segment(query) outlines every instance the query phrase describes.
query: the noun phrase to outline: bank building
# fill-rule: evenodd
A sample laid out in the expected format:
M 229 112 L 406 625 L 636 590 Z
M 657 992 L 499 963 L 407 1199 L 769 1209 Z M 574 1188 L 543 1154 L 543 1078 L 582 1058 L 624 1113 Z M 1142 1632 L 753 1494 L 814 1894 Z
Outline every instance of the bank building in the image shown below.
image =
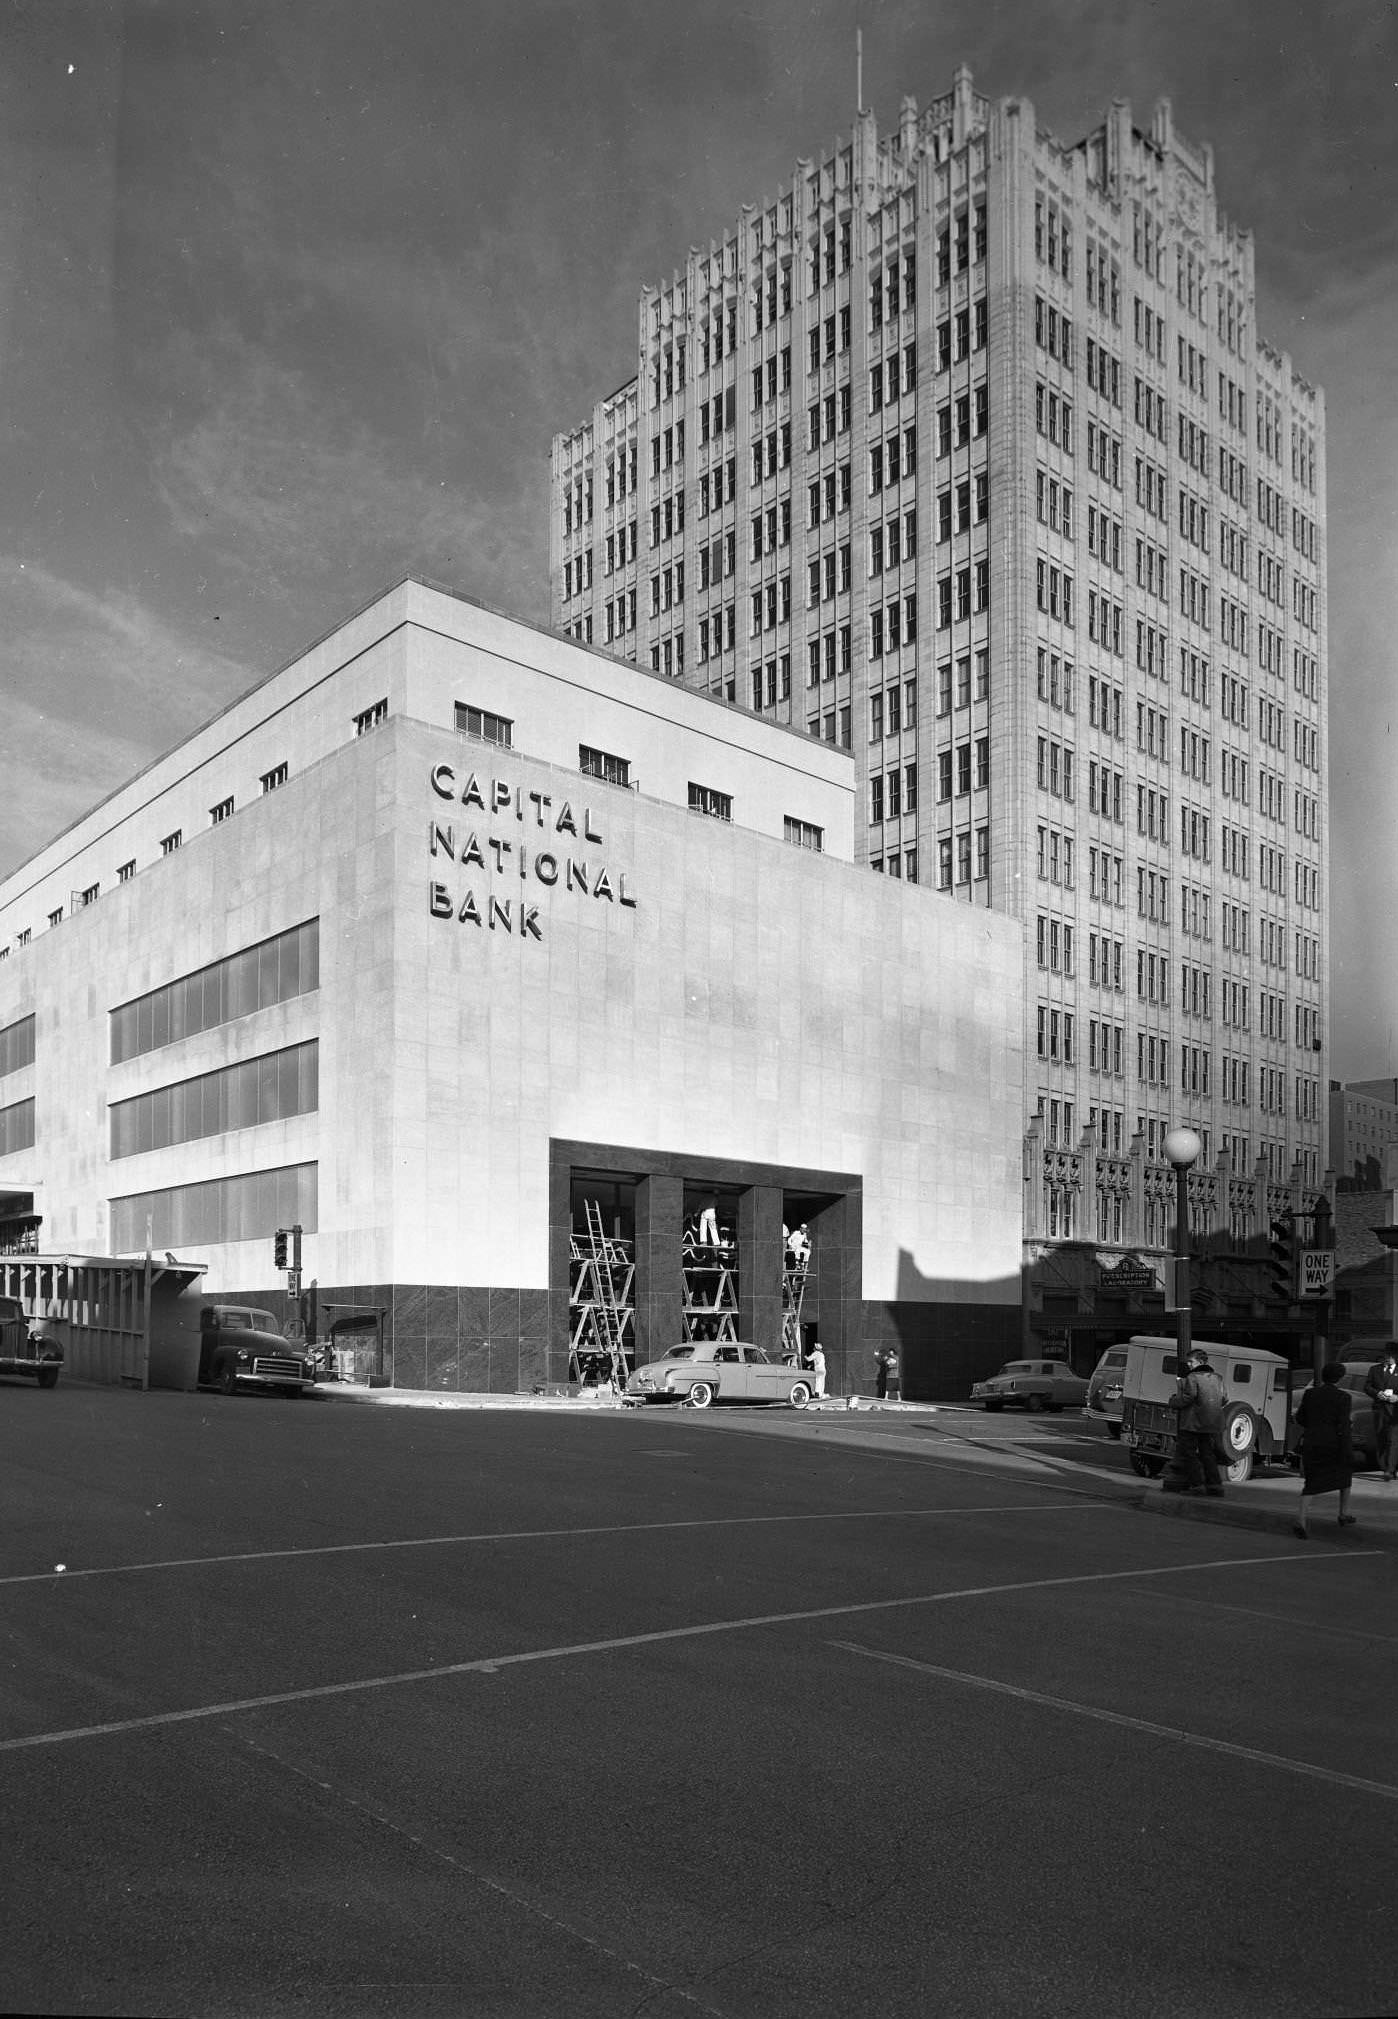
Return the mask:
M 0 1285 L 79 1318 L 73 1336 L 140 1330 L 131 1313 L 152 1284 L 303 1316 L 275 1262 L 277 1232 L 299 1228 L 301 1283 L 320 1333 L 356 1340 L 361 1378 L 417 1390 L 527 1392 L 577 1381 L 589 1354 L 647 1360 L 686 1338 L 751 1340 L 775 1353 L 823 1342 L 835 1392 L 868 1386 L 875 1348 L 897 1346 L 910 1390 L 951 1390 L 1019 1343 L 1022 1036 L 1020 925 L 856 866 L 854 765 L 847 752 L 411 577 L 361 609 L 75 823 L 0 884 Z M 141 1377 L 192 1385 L 195 1357 L 164 1351 Z

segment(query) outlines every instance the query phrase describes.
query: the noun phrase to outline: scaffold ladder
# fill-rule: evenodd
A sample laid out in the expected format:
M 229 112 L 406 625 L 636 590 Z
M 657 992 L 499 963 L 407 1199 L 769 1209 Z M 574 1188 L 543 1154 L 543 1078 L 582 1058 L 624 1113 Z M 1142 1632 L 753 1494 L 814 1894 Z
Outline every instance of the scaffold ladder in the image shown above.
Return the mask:
M 803 1255 L 793 1267 L 783 1267 L 783 1310 L 782 1331 L 784 1355 L 793 1358 L 798 1366 L 803 1360 L 803 1345 L 801 1327 L 801 1318 L 807 1273 L 808 1259 Z
M 682 1314 L 685 1340 L 708 1343 L 737 1341 L 738 1292 L 737 1271 L 732 1248 L 724 1243 L 706 1243 L 687 1233 L 682 1244 Z
M 572 1244 L 574 1260 L 582 1264 L 574 1295 L 575 1318 L 570 1343 L 570 1378 L 582 1380 L 581 1355 L 600 1356 L 618 1389 L 625 1388 L 628 1372 L 625 1341 L 634 1316 L 631 1299 L 635 1268 L 620 1244 L 605 1235 L 599 1202 L 587 1199 L 584 1203 L 587 1237 L 585 1245 L 575 1233 Z

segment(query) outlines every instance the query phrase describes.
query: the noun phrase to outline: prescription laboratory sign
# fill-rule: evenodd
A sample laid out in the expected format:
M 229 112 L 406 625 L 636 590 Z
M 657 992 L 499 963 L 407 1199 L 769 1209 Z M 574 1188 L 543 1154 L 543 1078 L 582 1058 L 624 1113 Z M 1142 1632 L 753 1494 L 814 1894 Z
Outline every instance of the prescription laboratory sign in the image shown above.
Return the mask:
M 504 778 L 483 779 L 473 770 L 462 777 L 451 764 L 438 763 L 430 770 L 430 788 L 436 803 L 428 819 L 429 913 L 435 919 L 542 941 L 548 900 L 560 889 L 579 901 L 602 902 L 633 910 L 637 904 L 627 875 L 591 852 L 605 845 L 592 808 L 519 786 Z

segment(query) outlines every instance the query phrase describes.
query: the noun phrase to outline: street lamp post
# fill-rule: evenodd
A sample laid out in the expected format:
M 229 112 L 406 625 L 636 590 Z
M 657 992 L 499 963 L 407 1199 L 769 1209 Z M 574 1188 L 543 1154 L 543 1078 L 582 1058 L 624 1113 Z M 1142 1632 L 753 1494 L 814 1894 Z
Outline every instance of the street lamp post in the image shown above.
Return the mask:
M 1177 1126 L 1166 1133 L 1163 1143 L 1164 1154 L 1175 1171 L 1176 1205 L 1174 1252 L 1177 1355 L 1177 1375 L 1183 1380 L 1191 1345 L 1192 1310 L 1191 1303 L 1188 1173 L 1201 1152 L 1202 1144 L 1198 1134 L 1186 1126 Z M 1180 1492 L 1187 1482 L 1188 1470 L 1181 1457 L 1177 1439 L 1167 1490 Z
M 1191 1345 L 1191 1284 L 1189 1279 L 1190 1239 L 1188 1190 L 1188 1172 L 1201 1154 L 1202 1144 L 1199 1135 L 1188 1126 L 1176 1126 L 1166 1133 L 1163 1144 L 1164 1153 L 1175 1172 L 1176 1208 L 1174 1254 L 1176 1261 L 1176 1327 L 1178 1368 L 1182 1376 Z

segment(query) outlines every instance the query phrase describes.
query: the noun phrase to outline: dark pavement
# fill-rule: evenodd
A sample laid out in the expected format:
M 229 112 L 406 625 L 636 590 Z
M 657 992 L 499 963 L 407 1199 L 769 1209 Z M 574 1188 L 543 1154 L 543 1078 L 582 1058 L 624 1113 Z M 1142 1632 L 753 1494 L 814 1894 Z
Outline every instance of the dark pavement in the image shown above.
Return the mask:
M 1226 1522 L 1151 1519 L 1134 1476 L 1071 1457 L 1067 1425 L 990 1444 L 894 1419 L 842 1429 L 832 1416 L 392 1408 L 0 1385 L 0 1793 L 5 1869 L 0 2002 L 7 2011 L 161 2014 L 723 2015 L 723 2019 L 824 2019 L 846 2014 L 1341 2015 L 1389 2010 L 1398 1955 L 1387 1876 L 1398 1805 L 1393 1549 L 1316 1523 L 1311 1543 Z

